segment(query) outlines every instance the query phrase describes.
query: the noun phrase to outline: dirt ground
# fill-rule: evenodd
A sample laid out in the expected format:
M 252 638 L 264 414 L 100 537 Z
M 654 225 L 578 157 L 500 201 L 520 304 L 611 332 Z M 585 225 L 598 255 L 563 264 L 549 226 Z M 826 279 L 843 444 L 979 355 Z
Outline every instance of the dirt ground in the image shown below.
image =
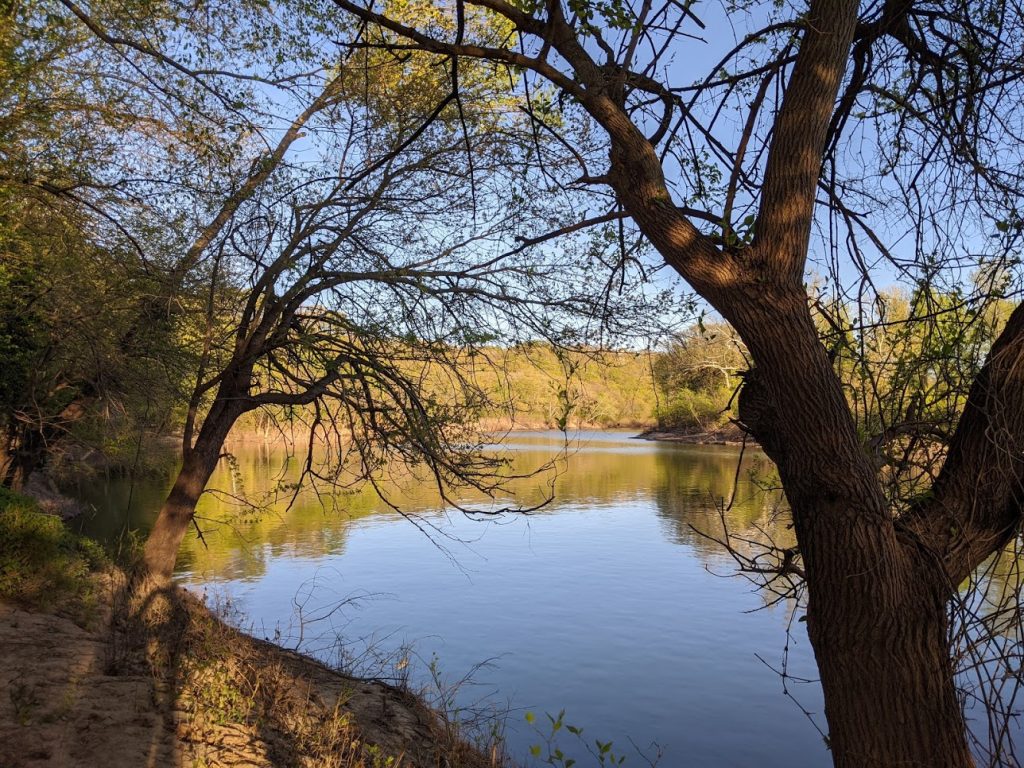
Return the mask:
M 117 589 L 108 582 L 101 588 L 100 612 L 87 627 L 69 618 L 0 601 L 0 768 L 78 767 L 107 768 L 249 766 L 335 766 L 339 768 L 416 768 L 420 766 L 498 766 L 499 759 L 461 741 L 459 732 L 410 693 L 379 683 L 350 679 L 312 660 L 243 635 L 212 616 L 197 599 L 176 589 L 173 606 L 150 612 L 144 625 L 127 619 L 117 607 Z

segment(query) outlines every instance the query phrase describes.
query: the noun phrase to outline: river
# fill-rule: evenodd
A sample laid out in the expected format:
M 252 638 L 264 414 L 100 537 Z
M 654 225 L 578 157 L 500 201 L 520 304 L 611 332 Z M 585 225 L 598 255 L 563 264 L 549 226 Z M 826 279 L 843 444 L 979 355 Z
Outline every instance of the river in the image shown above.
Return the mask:
M 205 543 L 190 534 L 179 557 L 176 577 L 249 631 L 349 668 L 424 685 L 436 673 L 447 690 L 469 676 L 451 695 L 452 709 L 503 711 L 507 748 L 524 761 L 550 730 L 546 715 L 565 711 L 565 723 L 581 728 L 587 743 L 611 741 L 629 765 L 647 765 L 633 745 L 651 758 L 661 749 L 661 766 L 793 768 L 828 765 L 821 697 L 799 607 L 789 600 L 775 602 L 736 574 L 736 563 L 704 533 L 721 536 L 723 518 L 736 536 L 791 541 L 777 493 L 766 489 L 772 467 L 762 455 L 732 448 L 650 443 L 616 432 L 583 432 L 565 437 L 560 433 L 514 433 L 503 446 L 518 474 L 549 465 L 548 470 L 510 483 L 510 492 L 523 506 L 535 505 L 554 493 L 553 501 L 534 513 L 477 520 L 442 508 L 436 493 L 400 471 L 383 486 L 404 517 L 363 488 L 324 500 L 305 493 L 288 506 L 286 484 L 294 471 L 283 450 L 261 445 L 234 445 L 234 462 L 223 461 L 199 510 Z M 129 527 L 145 534 L 171 476 L 141 481 L 100 481 L 82 492 L 96 510 L 81 523 L 85 532 L 111 542 Z M 554 745 L 582 759 L 582 745 L 563 728 Z M 464 503 L 480 505 L 483 500 L 467 493 Z

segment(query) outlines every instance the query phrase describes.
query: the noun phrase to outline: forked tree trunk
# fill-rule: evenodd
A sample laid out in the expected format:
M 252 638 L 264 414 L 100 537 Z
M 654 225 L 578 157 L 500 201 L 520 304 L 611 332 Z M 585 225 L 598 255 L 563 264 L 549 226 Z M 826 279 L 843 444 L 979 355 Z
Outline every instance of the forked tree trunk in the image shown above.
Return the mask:
M 1020 529 L 1024 477 L 1024 309 L 1010 339 L 1002 346 L 1003 360 L 980 380 L 950 445 L 955 473 L 944 467 L 931 504 L 896 525 L 874 468 L 861 446 L 847 402 L 810 317 L 804 279 L 826 148 L 846 123 L 836 109 L 856 35 L 890 36 L 923 56 L 931 53 L 910 28 L 909 2 L 860 3 L 856 0 L 811 0 L 793 20 L 801 39 L 792 65 L 782 61 L 761 80 L 767 87 L 777 76 L 783 95 L 771 108 L 753 105 L 747 130 L 735 152 L 730 188 L 747 190 L 758 202 L 751 243 L 725 245 L 701 228 L 664 180 L 665 132 L 673 122 L 679 93 L 654 81 L 650 73 L 629 72 L 630 45 L 621 65 L 596 57 L 562 2 L 543 3 L 526 12 L 510 3 L 475 2 L 506 18 L 538 54 L 457 44 L 383 15 L 356 0 L 333 0 L 360 21 L 389 29 L 414 48 L 436 54 L 520 63 L 582 106 L 609 136 L 609 166 L 603 177 L 582 177 L 584 183 L 608 182 L 622 207 L 667 263 L 739 331 L 757 367 L 742 389 L 740 414 L 778 467 L 791 509 L 809 590 L 808 629 L 820 669 L 835 763 L 842 768 L 965 768 L 972 764 L 947 646 L 945 610 L 957 584 Z M 637 122 L 635 95 L 643 93 L 666 104 L 665 123 L 649 138 L 650 121 Z M 745 158 L 747 140 L 763 119 L 772 121 L 766 158 L 759 152 Z M 727 166 L 730 151 L 716 151 L 716 157 Z M 729 235 L 731 210 L 720 221 Z
M 774 296 L 762 288 L 762 302 L 742 300 L 729 317 L 744 334 L 758 367 L 749 373 L 739 403 L 740 418 L 749 426 L 778 467 L 789 502 L 808 582 L 807 628 L 819 670 L 829 728 L 829 744 L 836 768 L 969 768 L 973 765 L 949 652 L 946 607 L 952 593 L 949 578 L 936 555 L 897 530 L 873 468 L 861 448 L 841 388 L 800 294 L 784 290 Z
M 232 426 L 242 411 L 217 400 L 206 418 L 193 447 L 185 452 L 181 468 L 146 541 L 143 559 L 147 577 L 157 584 L 165 584 L 170 581 L 180 546 L 192 522 L 197 504 L 219 460 L 224 442 Z

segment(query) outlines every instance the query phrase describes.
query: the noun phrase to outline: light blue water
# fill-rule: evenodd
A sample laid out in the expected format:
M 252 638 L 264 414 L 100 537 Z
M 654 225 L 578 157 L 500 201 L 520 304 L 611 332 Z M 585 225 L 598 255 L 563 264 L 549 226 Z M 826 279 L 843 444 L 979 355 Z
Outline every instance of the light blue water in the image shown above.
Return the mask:
M 753 766 L 797 768 L 830 764 L 821 736 L 784 690 L 780 669 L 788 642 L 789 674 L 803 678 L 817 677 L 802 623 L 792 621 L 792 603 L 765 608 L 765 598 L 734 573 L 736 565 L 718 547 L 691 528 L 720 533 L 716 501 L 730 496 L 738 476 L 737 500 L 726 517 L 734 533 L 756 536 L 759 528 L 785 538 L 786 530 L 771 517 L 778 498 L 757 489 L 748 472 L 767 473 L 767 462 L 747 457 L 737 476 L 738 450 L 645 443 L 618 434 L 591 433 L 569 458 L 555 486 L 556 500 L 540 513 L 485 522 L 430 511 L 429 501 L 419 501 L 422 521 L 437 527 L 432 540 L 410 522 L 368 501 L 350 516 L 307 505 L 256 523 L 209 529 L 209 552 L 189 541 L 179 563 L 179 579 L 216 601 L 228 600 L 251 632 L 313 653 L 330 662 L 344 657 L 357 666 L 425 683 L 432 657 L 449 684 L 471 673 L 473 682 L 459 689 L 454 700 L 464 708 L 483 701 L 507 710 L 506 740 L 512 753 L 524 758 L 541 737 L 525 723 L 524 714 L 566 711 L 565 722 L 582 727 L 585 740 L 612 740 L 629 765 L 646 765 L 630 746 L 631 741 L 653 756 L 652 742 L 661 746 L 661 766 Z M 560 448 L 560 434 L 514 435 L 517 466 L 538 465 Z M 110 486 L 92 494 L 104 512 L 89 525 L 108 534 L 124 511 L 125 488 Z M 789 689 L 824 729 L 818 685 L 789 681 Z M 242 474 L 257 475 L 274 464 L 273 451 L 241 464 Z M 564 731 L 557 746 L 581 758 L 580 746 Z M 545 485 L 538 480 L 516 486 L 525 499 Z M 160 483 L 136 491 L 136 498 L 158 498 Z M 145 528 L 148 514 L 137 508 L 133 523 Z M 208 517 L 227 514 L 219 508 L 205 510 Z M 364 597 L 355 604 L 338 605 L 350 597 Z

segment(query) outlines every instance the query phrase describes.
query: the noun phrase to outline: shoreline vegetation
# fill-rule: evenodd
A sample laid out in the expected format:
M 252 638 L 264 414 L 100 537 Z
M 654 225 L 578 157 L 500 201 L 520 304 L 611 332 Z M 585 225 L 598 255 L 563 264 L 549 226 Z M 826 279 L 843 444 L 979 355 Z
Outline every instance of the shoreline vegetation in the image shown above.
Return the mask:
M 238 631 L 209 609 L 199 597 L 179 587 L 168 587 L 135 605 L 130 584 L 131 566 L 120 567 L 96 544 L 69 531 L 57 517 L 44 513 L 28 498 L 7 492 L 0 496 L 0 649 L 5 662 L 0 678 L 8 695 L 0 698 L 0 764 L 8 768 L 75 765 L 136 766 L 312 766 L 331 768 L 423 768 L 439 765 L 467 768 L 494 768 L 511 765 L 492 732 L 481 734 L 430 706 L 422 693 L 378 681 L 353 678 L 310 658 Z
M 711 446 L 745 446 L 749 448 L 759 448 L 759 444 L 736 424 L 731 421 L 723 425 L 707 430 L 681 429 L 667 429 L 657 428 L 649 429 L 636 436 L 636 438 L 649 441 Z
M 569 353 L 539 342 L 506 349 L 492 348 L 467 361 L 480 396 L 474 408 L 461 415 L 471 434 L 512 434 L 523 431 L 635 429 L 643 439 L 696 444 L 742 444 L 743 434 L 729 421 L 732 396 L 738 380 L 734 372 L 742 364 L 735 341 L 723 326 L 710 325 L 691 330 L 666 352 L 612 350 Z M 40 467 L 17 489 L 36 500 L 46 511 L 68 518 L 83 511 L 64 491 L 93 475 L 162 473 L 180 455 L 181 419 L 173 414 L 152 425 L 133 419 L 112 418 L 99 424 L 88 421 L 66 425 L 62 440 L 48 443 L 47 455 L 38 461 Z M 266 407 L 241 416 L 227 435 L 226 443 L 283 442 L 299 447 L 310 443 L 310 425 L 316 421 L 310 408 Z M 334 422 L 317 440 L 345 439 L 346 425 Z M 458 398 L 438 389 L 439 402 Z

